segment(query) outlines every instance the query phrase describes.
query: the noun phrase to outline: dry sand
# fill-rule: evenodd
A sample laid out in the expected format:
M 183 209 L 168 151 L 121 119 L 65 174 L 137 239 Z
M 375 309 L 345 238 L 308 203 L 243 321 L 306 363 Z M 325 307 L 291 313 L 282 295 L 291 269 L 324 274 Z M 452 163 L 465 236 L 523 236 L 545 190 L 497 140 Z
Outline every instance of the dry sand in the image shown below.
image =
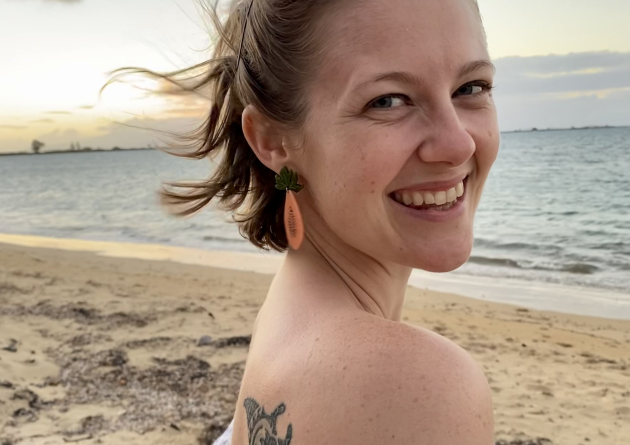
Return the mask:
M 74 441 L 83 444 L 210 444 L 231 419 L 247 352 L 248 339 L 254 319 L 271 279 L 271 275 L 170 262 L 107 257 L 88 252 L 0 244 L 0 444 L 61 444 Z M 497 441 L 533 440 L 537 444 L 586 444 L 630 445 L 630 321 L 609 320 L 538 311 L 409 288 L 403 317 L 405 322 L 434 330 L 467 349 L 485 369 L 493 391 Z M 201 336 L 209 336 L 206 346 L 197 346 Z

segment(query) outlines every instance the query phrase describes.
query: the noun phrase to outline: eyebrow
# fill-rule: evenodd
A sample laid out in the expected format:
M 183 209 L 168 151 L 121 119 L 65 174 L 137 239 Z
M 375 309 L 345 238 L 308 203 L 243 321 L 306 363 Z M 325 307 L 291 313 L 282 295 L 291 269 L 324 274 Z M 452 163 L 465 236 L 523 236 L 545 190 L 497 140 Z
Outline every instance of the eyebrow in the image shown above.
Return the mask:
M 370 83 L 384 81 L 396 81 L 408 84 L 423 84 L 425 82 L 417 76 L 407 72 L 400 72 L 397 71 L 393 72 L 389 72 L 381 74 L 370 80 L 362 83 L 358 86 L 359 88 Z M 493 63 L 488 60 L 478 60 L 469 62 L 462 66 L 459 71 L 457 77 L 463 77 L 473 72 L 483 68 L 490 68 L 496 73 L 496 69 Z
M 473 61 L 466 64 L 461 68 L 458 74 L 458 77 L 463 77 L 477 70 L 484 68 L 491 68 L 493 72 L 496 72 L 496 68 L 494 64 L 488 60 L 476 60 L 478 61 Z

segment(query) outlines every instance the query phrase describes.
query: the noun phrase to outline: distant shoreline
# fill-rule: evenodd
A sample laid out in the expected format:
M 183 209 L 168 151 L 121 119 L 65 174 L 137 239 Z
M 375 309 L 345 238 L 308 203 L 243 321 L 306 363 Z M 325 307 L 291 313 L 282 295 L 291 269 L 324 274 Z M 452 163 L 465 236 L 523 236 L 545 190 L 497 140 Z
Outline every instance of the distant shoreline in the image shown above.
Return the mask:
M 588 126 L 584 127 L 559 128 L 548 128 L 542 129 L 534 128 L 522 130 L 520 128 L 519 130 L 503 131 L 500 133 L 517 133 L 540 132 L 565 131 L 589 130 L 612 129 L 626 128 L 630 128 L 630 126 Z
M 0 156 L 10 156 L 31 155 L 35 156 L 59 154 L 74 153 L 80 154 L 81 153 L 106 152 L 112 152 L 135 151 L 154 150 L 154 148 L 131 148 L 125 149 L 120 148 L 116 149 L 101 149 L 79 150 L 58 150 L 42 152 L 38 153 L 26 152 L 22 152 L 0 153 Z
M 104 152 L 117 152 L 132 151 L 155 150 L 155 148 L 114 148 L 112 149 L 100 149 L 78 150 L 56 150 L 37 153 L 27 152 L 12 152 L 4 153 L 0 152 L 0 156 L 40 155 L 46 155 L 70 153 L 81 153 Z M 513 130 L 507 131 L 501 131 L 501 134 L 544 132 L 565 131 L 592 130 L 611 129 L 630 128 L 630 125 L 626 126 L 592 126 L 582 127 L 560 128 L 553 128 L 537 129 L 539 128 Z

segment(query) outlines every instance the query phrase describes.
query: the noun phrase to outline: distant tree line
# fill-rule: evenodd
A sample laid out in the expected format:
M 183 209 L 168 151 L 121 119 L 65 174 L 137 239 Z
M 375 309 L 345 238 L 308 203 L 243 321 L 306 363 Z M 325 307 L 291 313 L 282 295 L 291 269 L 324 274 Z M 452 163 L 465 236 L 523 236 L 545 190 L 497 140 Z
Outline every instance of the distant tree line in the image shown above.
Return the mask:
M 45 144 L 37 140 L 33 140 L 32 145 L 32 151 L 36 154 L 38 154 L 40 152 L 41 148 L 45 146 Z
M 69 149 L 67 150 L 48 151 L 47 153 L 56 153 L 70 151 L 75 152 L 80 152 L 93 151 L 92 147 L 82 147 L 79 142 L 72 142 Z M 41 150 L 46 144 L 37 140 L 33 140 L 31 145 L 31 149 L 34 154 L 40 154 Z M 113 151 L 118 151 L 122 150 L 120 147 L 116 146 L 111 149 Z M 154 147 L 149 143 L 147 149 L 153 149 Z M 108 151 L 101 149 L 103 148 L 99 147 L 95 151 Z

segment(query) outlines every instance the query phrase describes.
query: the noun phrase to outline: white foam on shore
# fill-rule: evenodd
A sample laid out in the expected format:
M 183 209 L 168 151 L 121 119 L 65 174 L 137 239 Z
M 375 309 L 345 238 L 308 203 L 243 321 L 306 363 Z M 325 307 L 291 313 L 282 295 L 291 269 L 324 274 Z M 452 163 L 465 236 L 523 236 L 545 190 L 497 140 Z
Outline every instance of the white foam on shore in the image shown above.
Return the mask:
M 408 284 L 418 288 L 461 295 L 481 300 L 514 305 L 539 310 L 612 319 L 630 320 L 630 295 L 607 290 L 514 279 L 501 279 L 492 277 L 474 276 L 455 273 L 435 274 L 415 269 Z
M 409 284 L 417 288 L 455 294 L 482 300 L 515 305 L 534 309 L 605 318 L 630 320 L 630 295 L 603 290 L 515 280 L 465 275 L 453 273 L 437 274 L 416 270 L 412 274 Z M 284 256 L 276 253 L 248 253 L 225 251 L 211 251 L 163 245 L 53 238 L 6 234 L 0 234 L 0 243 L 4 243 L 29 247 L 91 252 L 102 256 L 160 261 L 170 261 L 265 274 L 275 274 L 282 262 Z

